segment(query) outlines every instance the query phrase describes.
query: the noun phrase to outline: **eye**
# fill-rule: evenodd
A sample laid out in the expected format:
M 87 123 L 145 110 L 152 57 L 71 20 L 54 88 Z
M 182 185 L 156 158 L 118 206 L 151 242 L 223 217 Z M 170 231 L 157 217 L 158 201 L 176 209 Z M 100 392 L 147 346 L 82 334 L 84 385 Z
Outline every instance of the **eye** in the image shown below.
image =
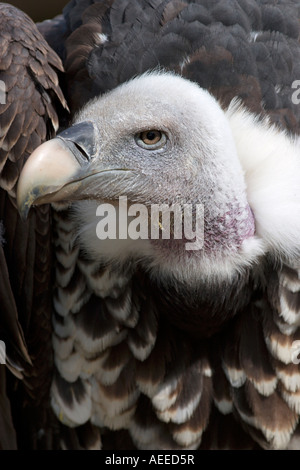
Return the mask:
M 149 131 L 145 131 L 140 134 L 140 139 L 142 140 L 144 144 L 149 145 L 154 145 L 158 143 L 161 139 L 162 137 L 162 133 L 159 131 L 155 130 L 151 130 Z
M 167 140 L 166 134 L 161 131 L 157 130 L 154 130 L 150 129 L 152 130 L 147 130 L 140 133 L 135 136 L 136 143 L 141 147 L 145 149 L 152 150 L 160 148 L 165 145 L 165 144 Z

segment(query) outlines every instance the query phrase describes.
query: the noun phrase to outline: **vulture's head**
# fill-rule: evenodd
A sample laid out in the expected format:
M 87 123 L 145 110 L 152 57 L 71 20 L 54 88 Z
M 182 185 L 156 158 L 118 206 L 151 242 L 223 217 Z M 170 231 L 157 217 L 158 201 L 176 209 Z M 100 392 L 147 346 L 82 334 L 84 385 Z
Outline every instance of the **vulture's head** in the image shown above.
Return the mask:
M 40 146 L 27 161 L 19 181 L 18 202 L 21 214 L 26 215 L 31 205 L 65 201 L 72 202 L 72 209 L 78 229 L 76 234 L 87 253 L 94 257 L 122 260 L 128 258 L 145 262 L 155 270 L 166 271 L 170 269 L 181 277 L 185 273 L 207 276 L 227 276 L 251 264 L 268 251 L 280 256 L 287 256 L 297 250 L 300 225 L 299 200 L 299 161 L 296 143 L 267 123 L 258 120 L 235 102 L 224 112 L 216 100 L 196 84 L 170 73 L 148 73 L 132 80 L 88 103 L 75 117 L 73 126 L 63 132 L 56 138 Z M 169 231 L 167 214 L 156 217 L 158 208 L 175 206 L 176 210 L 171 214 Z M 138 239 L 139 230 L 144 236 Z

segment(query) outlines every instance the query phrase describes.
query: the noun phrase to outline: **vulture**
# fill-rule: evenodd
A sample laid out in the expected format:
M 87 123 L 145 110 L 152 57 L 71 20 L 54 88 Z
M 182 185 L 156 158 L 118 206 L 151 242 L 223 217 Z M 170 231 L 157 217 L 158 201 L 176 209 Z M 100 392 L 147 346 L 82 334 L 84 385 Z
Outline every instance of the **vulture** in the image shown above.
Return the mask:
M 300 89 L 299 0 L 71 0 L 56 18 L 34 24 L 27 15 L 9 4 L 0 3 L 0 350 L 0 449 L 205 450 L 300 449 L 300 152 Z

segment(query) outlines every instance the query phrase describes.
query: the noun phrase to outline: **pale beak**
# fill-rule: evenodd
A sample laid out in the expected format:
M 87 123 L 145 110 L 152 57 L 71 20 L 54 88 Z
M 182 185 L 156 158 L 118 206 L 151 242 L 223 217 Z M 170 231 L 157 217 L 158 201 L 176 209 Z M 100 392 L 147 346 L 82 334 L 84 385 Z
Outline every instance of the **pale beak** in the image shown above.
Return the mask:
M 17 190 L 17 204 L 21 217 L 25 220 L 32 205 L 38 205 L 60 201 L 70 201 L 82 199 L 92 199 L 98 196 L 101 198 L 101 189 L 114 182 L 117 173 L 119 181 L 128 170 L 124 169 L 114 169 L 108 168 L 96 159 L 99 153 L 98 148 L 99 132 L 93 122 L 86 121 L 77 124 L 64 131 L 55 138 L 39 146 L 28 159 L 21 173 Z

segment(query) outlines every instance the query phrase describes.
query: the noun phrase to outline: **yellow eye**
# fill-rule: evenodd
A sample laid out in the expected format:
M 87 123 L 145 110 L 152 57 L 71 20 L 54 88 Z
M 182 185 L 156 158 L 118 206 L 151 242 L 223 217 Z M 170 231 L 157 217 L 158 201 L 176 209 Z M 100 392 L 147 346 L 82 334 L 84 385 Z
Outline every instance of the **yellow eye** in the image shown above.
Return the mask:
M 166 144 L 167 139 L 165 134 L 159 130 L 151 129 L 152 130 L 148 130 L 138 133 L 135 138 L 138 145 L 145 149 L 152 150 L 158 149 L 159 148 Z

